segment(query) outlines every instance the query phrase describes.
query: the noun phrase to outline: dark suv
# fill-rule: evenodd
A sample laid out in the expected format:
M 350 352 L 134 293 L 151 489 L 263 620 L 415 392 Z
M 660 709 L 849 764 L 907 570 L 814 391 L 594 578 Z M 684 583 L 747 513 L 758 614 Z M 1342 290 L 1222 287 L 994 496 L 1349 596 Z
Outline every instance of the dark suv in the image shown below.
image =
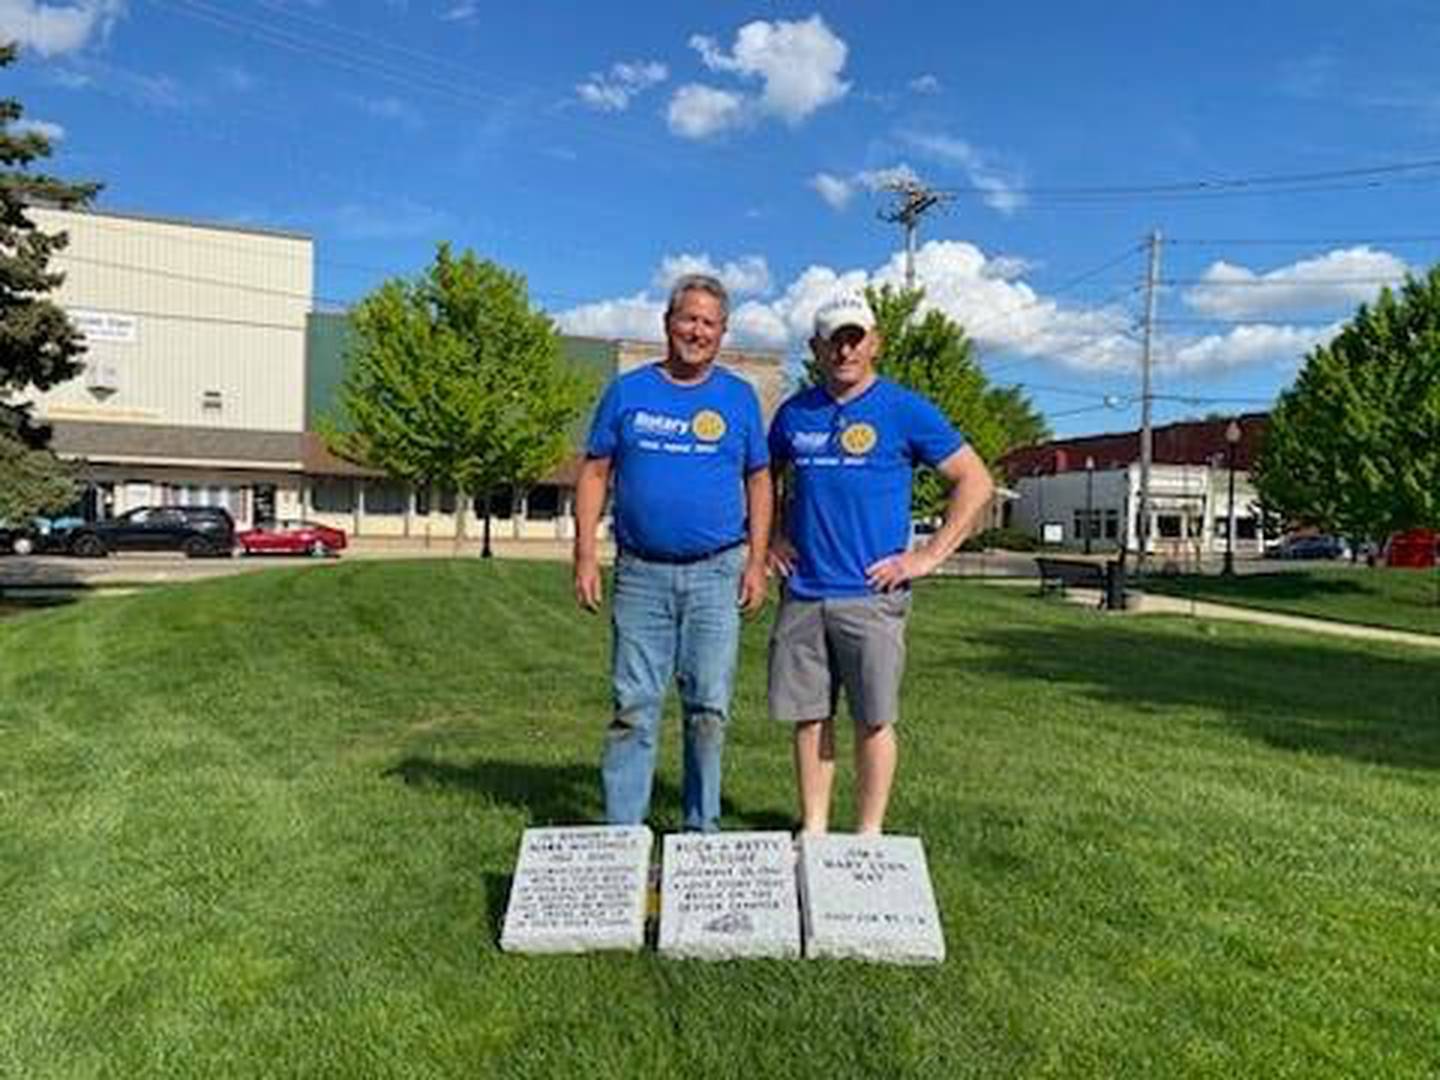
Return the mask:
M 219 507 L 185 506 L 139 507 L 113 519 L 86 524 L 75 529 L 69 534 L 69 551 L 77 556 L 98 557 L 117 551 L 180 551 L 191 557 L 230 555 L 235 545 L 235 524 L 228 511 Z

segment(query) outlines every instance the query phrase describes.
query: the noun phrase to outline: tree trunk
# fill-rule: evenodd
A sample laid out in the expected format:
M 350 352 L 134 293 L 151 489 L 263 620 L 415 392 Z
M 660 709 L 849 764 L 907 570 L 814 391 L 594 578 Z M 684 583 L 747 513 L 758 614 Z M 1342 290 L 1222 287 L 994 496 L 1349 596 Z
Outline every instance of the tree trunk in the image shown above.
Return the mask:
M 465 536 L 469 503 L 471 496 L 462 489 L 457 492 L 457 512 L 456 525 L 453 543 L 453 554 L 458 557 L 461 552 Z
M 483 524 L 483 537 L 481 557 L 488 560 L 494 556 L 491 547 L 491 539 L 492 495 L 487 491 L 485 498 L 485 516 Z

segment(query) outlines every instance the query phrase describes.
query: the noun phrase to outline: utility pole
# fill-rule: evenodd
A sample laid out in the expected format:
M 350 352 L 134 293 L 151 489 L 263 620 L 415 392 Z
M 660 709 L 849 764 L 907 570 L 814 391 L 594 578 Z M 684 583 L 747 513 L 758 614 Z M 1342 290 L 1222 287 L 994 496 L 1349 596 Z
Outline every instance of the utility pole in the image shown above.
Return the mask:
M 919 221 L 924 214 L 952 197 L 929 188 L 917 181 L 901 180 L 886 183 L 883 189 L 897 195 L 897 205 L 889 210 L 879 211 L 879 217 L 890 224 L 899 223 L 904 227 L 906 239 L 906 290 L 915 289 L 915 266 L 916 234 Z
M 1146 569 L 1150 531 L 1151 499 L 1151 471 L 1153 452 L 1152 411 L 1152 371 L 1160 261 L 1161 239 L 1159 229 L 1154 229 L 1149 236 L 1149 255 L 1146 286 L 1146 312 L 1143 337 L 1140 446 L 1141 470 L 1137 529 L 1139 544 L 1137 570 L 1142 577 Z

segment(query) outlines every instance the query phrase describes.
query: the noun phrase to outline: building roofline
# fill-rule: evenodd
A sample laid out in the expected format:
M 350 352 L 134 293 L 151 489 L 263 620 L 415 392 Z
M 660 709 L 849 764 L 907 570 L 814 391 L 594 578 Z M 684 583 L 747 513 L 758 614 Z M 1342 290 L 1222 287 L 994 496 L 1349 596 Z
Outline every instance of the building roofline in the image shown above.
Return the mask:
M 281 238 L 313 243 L 313 234 L 264 226 L 243 225 L 193 218 L 109 209 L 83 208 L 65 208 L 47 205 L 37 201 L 36 208 L 83 216 L 120 219 L 191 228 Z

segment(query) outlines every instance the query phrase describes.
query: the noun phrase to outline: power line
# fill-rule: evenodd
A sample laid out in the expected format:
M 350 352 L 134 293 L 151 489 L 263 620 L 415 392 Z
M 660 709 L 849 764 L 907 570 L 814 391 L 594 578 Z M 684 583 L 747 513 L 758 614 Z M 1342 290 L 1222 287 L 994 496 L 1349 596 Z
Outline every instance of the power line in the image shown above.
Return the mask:
M 1339 236 L 1304 238 L 1223 237 L 1211 238 L 1170 238 L 1164 242 L 1170 245 L 1196 247 L 1246 246 L 1284 246 L 1299 247 L 1375 245 L 1382 244 L 1394 245 L 1432 243 L 1440 243 L 1440 234 L 1416 234 L 1412 235 L 1352 236 Z
M 1191 317 L 1177 316 L 1157 319 L 1159 325 L 1273 326 L 1280 327 L 1327 326 L 1347 320 L 1332 318 L 1274 318 L 1270 319 L 1253 318 Z
M 1229 178 L 1201 179 L 1138 185 L 1045 186 L 1013 189 L 1015 194 L 1022 197 L 1105 198 L 1127 198 L 1140 196 L 1203 195 L 1273 188 L 1290 189 L 1329 182 L 1363 179 L 1374 180 L 1410 173 L 1440 169 L 1440 158 L 1301 173 L 1264 174 Z M 936 189 L 942 193 L 956 195 L 993 195 L 993 190 L 976 185 Z
M 1203 278 L 1168 278 L 1159 283 L 1165 286 L 1202 286 L 1208 288 L 1252 288 L 1256 287 L 1289 288 L 1321 286 L 1372 285 L 1397 284 L 1404 280 L 1402 275 L 1384 277 L 1376 276 L 1329 278 L 1298 277 L 1294 278 L 1276 278 L 1270 277 L 1214 280 Z
M 1004 321 L 1018 314 L 1049 302 L 1049 297 L 1061 295 L 1134 257 L 1142 249 L 1142 245 L 1132 245 L 1112 258 L 1063 282 L 1049 293 L 1047 297 L 1039 297 L 1018 306 L 996 314 L 987 319 L 983 319 L 965 328 L 968 335 L 973 336 L 980 327 L 990 326 L 998 320 Z

